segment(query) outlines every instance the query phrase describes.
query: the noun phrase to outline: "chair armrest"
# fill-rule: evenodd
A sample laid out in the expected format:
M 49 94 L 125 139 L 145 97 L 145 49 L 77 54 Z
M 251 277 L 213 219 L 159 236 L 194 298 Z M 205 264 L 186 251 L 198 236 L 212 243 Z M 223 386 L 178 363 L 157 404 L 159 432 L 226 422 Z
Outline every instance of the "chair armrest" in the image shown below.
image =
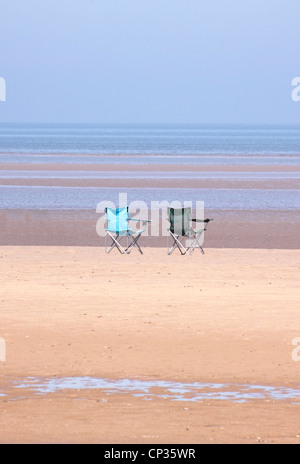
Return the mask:
M 193 223 L 194 222 L 201 222 L 208 223 L 214 219 L 210 219 L 208 218 L 204 220 L 200 219 L 193 218 L 195 219 L 191 219 Z
M 143 225 L 147 225 L 145 224 L 150 223 L 152 222 L 151 220 L 147 220 L 136 218 L 128 218 L 129 222 L 131 219 L 131 221 L 142 222 Z

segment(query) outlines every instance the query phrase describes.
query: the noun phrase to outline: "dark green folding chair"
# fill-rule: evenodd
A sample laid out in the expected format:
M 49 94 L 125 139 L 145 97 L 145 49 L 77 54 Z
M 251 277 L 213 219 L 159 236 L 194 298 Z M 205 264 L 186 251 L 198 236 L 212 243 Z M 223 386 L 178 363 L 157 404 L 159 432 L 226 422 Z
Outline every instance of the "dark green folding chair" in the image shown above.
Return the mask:
M 200 242 L 203 239 L 203 235 L 207 228 L 208 223 L 213 219 L 201 219 L 191 218 L 192 211 L 190 207 L 186 208 L 168 208 L 167 211 L 170 224 L 168 240 L 168 254 L 170 255 L 177 247 L 182 255 L 191 254 L 197 247 L 204 255 L 204 251 Z M 192 228 L 191 223 L 193 222 L 198 223 L 202 223 L 204 227 L 196 231 Z M 170 247 L 169 241 L 171 237 L 173 241 Z

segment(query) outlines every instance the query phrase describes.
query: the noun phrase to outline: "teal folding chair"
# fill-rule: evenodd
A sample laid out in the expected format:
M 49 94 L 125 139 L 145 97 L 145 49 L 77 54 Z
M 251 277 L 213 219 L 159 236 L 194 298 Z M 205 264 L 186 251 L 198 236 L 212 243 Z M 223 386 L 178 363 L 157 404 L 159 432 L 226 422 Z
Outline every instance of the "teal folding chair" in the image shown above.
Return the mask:
M 144 253 L 138 243 L 138 241 L 145 229 L 134 231 L 129 225 L 129 221 L 142 222 L 143 226 L 152 221 L 135 218 L 131 218 L 129 215 L 129 211 L 128 207 L 124 207 L 115 209 L 111 208 L 106 208 L 105 211 L 108 223 L 108 226 L 106 230 L 105 241 L 105 249 L 108 254 L 116 247 L 121 254 L 130 254 L 133 248 L 137 248 L 142 255 Z M 109 247 L 107 245 L 107 239 L 111 238 L 111 243 Z M 126 239 L 125 245 L 120 243 Z
M 182 255 L 191 254 L 197 247 L 204 255 L 204 251 L 200 242 L 200 241 L 205 230 L 206 231 L 208 223 L 214 219 L 201 219 L 191 218 L 191 207 L 186 208 L 168 208 L 167 211 L 170 224 L 168 240 L 168 254 L 170 255 L 177 247 Z M 205 226 L 197 231 L 192 228 L 191 222 L 201 223 Z M 169 246 L 169 241 L 170 237 L 173 241 L 172 246 Z

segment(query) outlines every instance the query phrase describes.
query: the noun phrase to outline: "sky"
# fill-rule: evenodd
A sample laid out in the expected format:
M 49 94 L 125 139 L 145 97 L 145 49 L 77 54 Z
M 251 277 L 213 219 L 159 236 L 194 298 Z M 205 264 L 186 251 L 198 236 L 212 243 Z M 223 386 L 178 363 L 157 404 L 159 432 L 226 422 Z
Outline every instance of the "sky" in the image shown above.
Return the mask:
M 0 102 L 0 122 L 69 123 L 191 123 L 199 124 L 266 123 L 300 124 L 300 103 L 292 100 L 292 80 L 300 74 L 300 0 L 56 0 L 0 0 L 0 75 L 6 82 L 6 102 Z

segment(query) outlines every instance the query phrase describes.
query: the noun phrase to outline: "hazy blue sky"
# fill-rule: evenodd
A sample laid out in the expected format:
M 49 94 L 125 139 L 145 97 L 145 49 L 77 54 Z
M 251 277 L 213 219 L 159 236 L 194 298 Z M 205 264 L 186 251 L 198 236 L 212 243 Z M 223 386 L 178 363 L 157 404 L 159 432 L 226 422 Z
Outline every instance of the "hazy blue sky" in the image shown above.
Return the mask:
M 0 122 L 40 122 L 161 123 L 300 123 L 300 103 L 291 101 L 292 79 L 300 74 L 300 0 L 0 0 L 0 77 L 5 78 L 7 87 L 7 102 L 0 102 Z

